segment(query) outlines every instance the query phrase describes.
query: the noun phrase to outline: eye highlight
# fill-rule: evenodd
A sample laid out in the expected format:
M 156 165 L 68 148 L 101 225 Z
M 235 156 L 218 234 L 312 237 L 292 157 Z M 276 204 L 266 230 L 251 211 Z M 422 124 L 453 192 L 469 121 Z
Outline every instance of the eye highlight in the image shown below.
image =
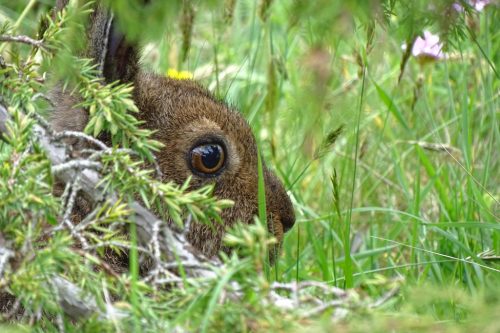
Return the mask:
M 224 166 L 225 158 L 225 153 L 223 148 L 218 144 L 203 144 L 193 148 L 190 153 L 190 157 L 189 160 L 192 170 L 200 174 L 210 176 L 216 174 Z

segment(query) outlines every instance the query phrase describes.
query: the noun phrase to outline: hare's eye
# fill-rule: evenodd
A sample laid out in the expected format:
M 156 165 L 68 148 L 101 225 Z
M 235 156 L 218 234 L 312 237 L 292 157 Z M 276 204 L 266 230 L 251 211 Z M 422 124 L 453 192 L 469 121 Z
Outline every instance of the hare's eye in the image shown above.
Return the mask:
M 190 155 L 190 161 L 191 167 L 195 172 L 200 173 L 204 175 L 213 175 L 217 173 L 224 165 L 225 160 L 225 156 L 224 149 L 218 144 L 204 144 L 195 147 L 191 150 Z

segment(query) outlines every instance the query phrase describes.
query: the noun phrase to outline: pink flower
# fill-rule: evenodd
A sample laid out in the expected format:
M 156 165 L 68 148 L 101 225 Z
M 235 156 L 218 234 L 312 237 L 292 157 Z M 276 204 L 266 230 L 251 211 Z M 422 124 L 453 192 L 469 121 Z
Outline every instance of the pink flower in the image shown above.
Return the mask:
M 423 38 L 419 36 L 415 39 L 412 50 L 412 55 L 417 58 L 430 59 L 436 59 L 434 60 L 440 59 L 444 57 L 442 50 L 443 45 L 440 41 L 438 35 L 435 35 L 428 31 L 424 31 Z
M 491 3 L 491 0 L 468 0 L 467 3 L 477 11 L 479 12 L 483 10 L 485 7 L 486 6 Z M 453 3 L 453 8 L 458 12 L 462 12 L 463 10 L 463 6 L 459 3 Z
M 485 6 L 489 4 L 490 2 L 490 0 L 470 0 L 469 2 L 478 12 L 483 10 Z

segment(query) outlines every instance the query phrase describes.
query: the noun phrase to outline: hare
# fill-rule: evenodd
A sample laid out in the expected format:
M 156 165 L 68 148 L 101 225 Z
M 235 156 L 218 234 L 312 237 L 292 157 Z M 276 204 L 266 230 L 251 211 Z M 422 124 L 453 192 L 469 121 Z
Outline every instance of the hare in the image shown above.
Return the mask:
M 118 81 L 134 83 L 133 98 L 140 111 L 137 117 L 142 121 L 145 128 L 156 130 L 154 138 L 165 145 L 156 155 L 165 181 L 173 181 L 181 185 L 191 176 L 191 188 L 197 188 L 210 183 L 214 184 L 214 196 L 234 201 L 234 206 L 224 210 L 221 215 L 224 224 L 216 224 L 211 227 L 196 223 L 192 223 L 186 237 L 194 247 L 206 256 L 211 257 L 223 250 L 222 239 L 226 229 L 238 221 L 251 224 L 258 210 L 257 196 L 258 188 L 258 152 L 255 139 L 249 126 L 240 113 L 214 97 L 208 91 L 192 80 L 177 80 L 147 72 L 139 67 L 137 46 L 129 43 L 113 22 L 112 16 L 105 7 L 98 3 L 91 15 L 88 30 L 88 43 L 87 56 L 93 58 L 101 69 L 106 82 Z M 280 180 L 263 164 L 267 209 L 268 228 L 275 236 L 280 247 L 285 232 L 294 226 L 295 218 L 292 204 Z M 59 93 L 56 107 L 51 120 L 54 130 L 84 130 L 89 115 L 84 109 L 71 109 L 71 98 Z M 58 0 L 55 8 L 60 9 L 66 5 L 67 0 Z

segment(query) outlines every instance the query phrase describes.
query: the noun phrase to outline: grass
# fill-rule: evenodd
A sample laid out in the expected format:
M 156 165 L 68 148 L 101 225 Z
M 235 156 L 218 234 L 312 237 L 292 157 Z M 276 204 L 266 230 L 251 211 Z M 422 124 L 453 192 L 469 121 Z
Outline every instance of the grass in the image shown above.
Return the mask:
M 292 197 L 297 217 L 296 226 L 286 235 L 280 259 L 265 277 L 270 281 L 320 280 L 342 288 L 354 288 L 366 297 L 379 298 L 397 284 L 401 292 L 377 310 L 369 313 L 353 312 L 347 321 L 332 323 L 328 314 L 311 322 L 293 324 L 295 329 L 330 330 L 333 324 L 338 331 L 427 331 L 450 332 L 476 330 L 483 332 L 498 332 L 500 328 L 496 315 L 500 310 L 500 224 L 499 91 L 500 12 L 494 4 L 470 17 L 464 39 L 451 38 L 446 59 L 422 63 L 410 56 L 402 74 L 402 16 L 393 16 L 390 26 L 374 25 L 373 35 L 361 18 L 353 21 L 347 18 L 361 9 L 341 6 L 337 3 L 324 7 L 325 14 L 310 5 L 295 11 L 290 1 L 272 1 L 267 20 L 260 18 L 261 4 L 255 1 L 239 0 L 232 16 L 223 21 L 220 7 L 207 6 L 197 12 L 190 51 L 185 62 L 180 61 L 181 33 L 175 29 L 147 50 L 143 61 L 164 74 L 170 68 L 189 71 L 210 89 L 236 106 L 248 119 L 260 145 L 263 161 L 280 176 Z M 228 272 L 210 295 L 200 330 L 206 331 L 224 324 L 213 319 L 218 297 L 235 272 Z M 345 128 L 335 142 L 327 142 L 340 125 Z M 276 318 L 278 327 L 287 327 L 286 318 Z M 193 309 L 205 303 L 192 302 Z M 180 316 L 190 317 L 188 308 Z M 437 23 L 427 28 L 437 31 Z M 259 200 L 266 197 L 259 191 Z

